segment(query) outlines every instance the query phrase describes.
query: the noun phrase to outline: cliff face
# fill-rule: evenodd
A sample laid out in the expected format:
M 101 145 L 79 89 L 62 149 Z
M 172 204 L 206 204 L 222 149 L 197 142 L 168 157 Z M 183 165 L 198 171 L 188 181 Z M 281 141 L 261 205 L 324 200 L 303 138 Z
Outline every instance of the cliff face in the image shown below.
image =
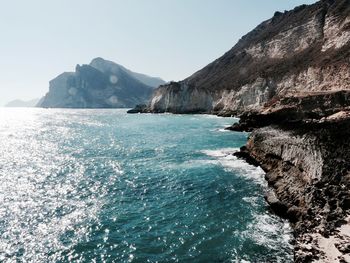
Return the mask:
M 350 262 L 350 165 L 348 161 L 350 157 L 350 91 L 339 91 L 337 92 L 324 92 L 304 94 L 300 96 L 288 97 L 265 106 L 261 112 L 242 115 L 239 125 L 234 125 L 229 129 L 238 130 L 253 130 L 246 145 L 236 155 L 247 159 L 256 164 L 260 165 L 266 172 L 266 178 L 271 189 L 266 196 L 267 201 L 275 212 L 291 221 L 294 229 L 295 241 L 295 262 Z
M 350 222 L 349 218 L 350 200 L 350 173 L 348 161 L 350 156 L 350 144 L 349 135 L 350 121 L 338 123 L 333 123 L 328 126 L 319 125 L 312 127 L 291 130 L 276 126 L 271 126 L 258 129 L 251 134 L 246 150 L 252 157 L 256 159 L 267 172 L 266 177 L 273 191 L 267 194 L 267 200 L 276 212 L 290 219 L 293 224 L 296 241 L 295 246 L 295 262 L 309 262 L 313 261 L 328 262 L 350 262 Z
M 96 58 L 88 65 L 77 65 L 75 72 L 67 72 L 62 74 L 50 81 L 49 91 L 38 105 L 39 107 L 66 108 L 117 108 L 132 107 L 137 104 L 144 103 L 148 100 L 152 93 L 155 86 L 149 86 L 148 84 L 156 85 L 164 83 L 162 80 L 133 72 L 121 66 L 110 61 L 103 60 L 102 58 Z
M 175 82 L 173 82 L 165 86 L 162 86 L 156 90 L 153 94 L 151 102 L 151 108 L 153 112 L 163 112 L 165 111 L 175 113 L 183 113 L 185 108 L 185 113 L 207 112 L 213 103 L 213 99 L 210 92 L 203 90 L 195 88 L 191 88 L 184 83 L 180 84 Z
M 291 11 L 283 13 L 276 12 L 273 18 L 264 22 L 245 36 L 229 51 L 221 57 L 183 81 L 162 86 L 156 90 L 150 102 L 148 110 L 152 112 L 170 112 L 183 113 L 197 111 L 224 114 L 238 114 L 252 110 L 259 111 L 264 104 L 274 98 L 307 91 L 317 91 L 347 89 L 350 83 L 349 57 L 350 53 L 350 0 L 330 0 L 318 2 L 312 5 L 298 7 Z
M 350 219 L 349 215 L 350 203 L 350 172 L 348 161 L 350 157 L 350 139 L 349 135 L 350 121 L 346 121 L 329 123 L 321 125 L 308 126 L 291 130 L 281 126 L 270 126 L 257 129 L 251 134 L 248 144 L 244 150 L 262 166 L 267 173 L 266 178 L 273 191 L 268 193 L 266 198 L 271 207 L 279 214 L 290 219 L 293 225 L 295 238 L 295 262 L 311 262 L 315 261 L 326 262 L 350 262 Z

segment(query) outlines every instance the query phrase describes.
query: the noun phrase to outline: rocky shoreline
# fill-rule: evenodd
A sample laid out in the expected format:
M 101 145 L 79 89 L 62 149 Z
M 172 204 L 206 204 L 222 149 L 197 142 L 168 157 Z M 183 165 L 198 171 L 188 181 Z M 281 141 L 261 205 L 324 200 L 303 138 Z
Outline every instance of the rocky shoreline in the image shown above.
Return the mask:
M 266 195 L 266 199 L 273 211 L 290 221 L 294 230 L 295 244 L 295 262 L 350 262 L 350 117 L 348 108 L 350 101 L 346 99 L 350 92 L 346 91 L 318 94 L 305 94 L 296 98 L 286 98 L 271 105 L 266 106 L 260 113 L 248 113 L 242 116 L 239 124 L 235 124 L 228 129 L 239 131 L 252 131 L 246 146 L 242 147 L 240 152 L 236 153 L 237 157 L 246 159 L 249 163 L 260 166 L 265 170 L 270 189 Z
M 244 159 L 250 164 L 261 167 L 266 173 L 265 177 L 269 185 L 269 189 L 266 194 L 266 200 L 272 210 L 278 215 L 289 220 L 294 230 L 294 256 L 295 262 L 350 262 L 350 124 L 350 90 L 340 90 L 336 91 L 301 93 L 296 96 L 286 97 L 270 101 L 259 111 L 248 111 L 240 115 L 240 122 L 232 125 L 228 130 L 251 132 L 247 143 L 235 156 Z M 146 104 L 133 109 L 129 113 L 149 112 Z
M 295 241 L 295 262 L 350 262 L 350 80 L 350 0 L 321 0 L 313 4 L 300 6 L 284 13 L 278 12 L 270 19 L 263 22 L 246 35 L 242 37 L 234 47 L 222 56 L 184 80 L 165 84 L 156 89 L 149 103 L 135 108 L 129 113 L 159 113 L 168 112 L 177 114 L 206 113 L 224 116 L 240 116 L 240 122 L 231 126 L 229 130 L 251 132 L 248 142 L 236 155 L 252 164 L 261 166 L 266 172 L 266 178 L 270 186 L 270 190 L 265 199 L 277 214 L 290 220 L 294 229 Z

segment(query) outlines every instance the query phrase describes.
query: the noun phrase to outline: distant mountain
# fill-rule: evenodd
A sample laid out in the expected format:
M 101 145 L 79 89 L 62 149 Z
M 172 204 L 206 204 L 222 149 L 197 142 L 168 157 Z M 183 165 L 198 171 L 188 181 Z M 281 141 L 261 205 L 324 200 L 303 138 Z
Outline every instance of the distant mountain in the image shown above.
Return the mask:
M 88 65 L 77 65 L 75 72 L 65 72 L 61 74 L 54 79 L 50 81 L 49 87 L 49 91 L 38 104 L 37 107 L 62 108 L 123 108 L 132 107 L 138 104 L 146 103 L 152 94 L 154 89 L 160 85 L 165 83 L 162 79 L 148 76 L 143 74 L 133 72 L 118 64 L 101 58 L 96 58 Z
M 7 107 L 35 107 L 40 100 L 39 98 L 38 98 L 27 101 L 21 100 L 14 100 L 9 102 L 4 106 Z

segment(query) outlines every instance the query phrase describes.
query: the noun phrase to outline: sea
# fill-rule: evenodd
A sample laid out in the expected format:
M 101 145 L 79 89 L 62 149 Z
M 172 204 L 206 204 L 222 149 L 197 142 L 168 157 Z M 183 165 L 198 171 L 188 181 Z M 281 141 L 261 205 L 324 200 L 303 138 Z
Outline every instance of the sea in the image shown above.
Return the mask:
M 249 134 L 227 131 L 223 128 L 239 120 L 235 118 L 225 118 L 209 115 L 137 114 L 127 114 L 125 109 L 102 109 L 94 110 L 18 108 L 0 108 L 0 262 L 207 262 L 293 262 L 292 232 L 288 223 L 271 213 L 263 197 L 267 187 L 262 170 L 231 155 L 245 144 Z

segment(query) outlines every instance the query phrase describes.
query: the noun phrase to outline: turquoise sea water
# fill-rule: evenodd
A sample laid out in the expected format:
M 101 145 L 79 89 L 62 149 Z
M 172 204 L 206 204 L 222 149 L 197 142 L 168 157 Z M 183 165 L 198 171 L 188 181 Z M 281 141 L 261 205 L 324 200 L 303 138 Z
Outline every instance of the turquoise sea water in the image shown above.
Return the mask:
M 2 108 L 0 115 L 0 262 L 288 262 L 292 261 L 291 233 L 288 224 L 268 212 L 263 196 L 266 185 L 261 171 L 230 155 L 246 142 L 247 134 L 223 131 L 224 127 L 235 122 L 235 118 L 222 118 L 206 115 L 127 115 L 125 110 L 62 110 L 40 109 L 8 109 Z

